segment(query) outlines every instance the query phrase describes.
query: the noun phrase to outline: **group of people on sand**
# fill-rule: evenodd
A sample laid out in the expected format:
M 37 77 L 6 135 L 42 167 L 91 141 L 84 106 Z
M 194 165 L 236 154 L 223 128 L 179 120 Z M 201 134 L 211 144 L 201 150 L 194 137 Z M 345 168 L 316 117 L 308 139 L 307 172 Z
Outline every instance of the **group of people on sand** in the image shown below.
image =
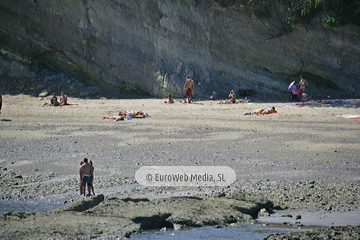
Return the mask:
M 93 186 L 94 173 L 94 169 L 92 161 L 86 158 L 80 162 L 79 179 L 80 177 L 80 195 L 85 196 L 90 196 L 95 194 Z M 186 103 L 191 103 L 192 98 L 194 91 L 194 82 L 191 76 L 185 81 L 184 90 L 186 98 Z M 133 117 L 138 116 L 143 116 L 145 113 L 134 111 L 129 112 L 127 111 L 119 111 L 118 116 L 109 117 L 105 117 L 102 119 L 119 120 L 124 120 L 124 117 L 129 116 Z M 55 92 L 50 99 L 52 106 L 58 106 L 67 105 L 67 97 L 62 91 L 59 103 L 57 99 Z M 275 108 L 276 107 L 272 107 L 268 109 L 257 109 L 252 112 L 246 113 L 244 115 L 264 115 L 273 113 L 277 112 Z M 228 96 L 230 98 L 223 103 L 236 103 L 236 95 L 234 90 L 231 90 Z M 307 84 L 304 78 L 300 78 L 300 91 L 303 92 Z M 168 103 L 174 103 L 174 100 L 171 95 L 168 95 Z M 86 195 L 86 185 L 87 187 L 88 194 Z M 1 101 L 0 103 L 0 111 L 1 109 Z
M 194 81 L 192 76 L 189 76 L 186 80 L 184 84 L 184 89 L 185 103 L 191 103 L 194 92 L 194 85 L 195 87 Z M 230 99 L 225 101 L 224 103 L 236 103 L 236 95 L 234 90 L 231 90 L 229 95 Z M 168 95 L 168 101 L 165 101 L 165 103 L 173 103 L 175 102 L 172 96 L 173 95 Z
M 80 195 L 85 196 L 88 196 L 95 195 L 93 184 L 94 174 L 94 170 L 93 163 L 90 159 L 90 161 L 86 158 L 80 162 L 79 176 L 80 180 Z M 87 185 L 88 194 L 86 195 L 86 187 Z
M 64 92 L 61 92 L 60 98 L 58 102 L 58 99 L 56 93 L 53 93 L 53 94 L 50 99 L 50 103 L 49 106 L 60 106 L 69 105 L 68 102 L 68 101 L 67 97 Z M 48 105 L 46 102 L 45 105 Z
M 308 87 L 308 82 L 304 79 L 302 75 L 300 75 L 299 78 L 299 83 L 295 84 L 294 85 L 295 81 L 290 84 L 288 89 L 291 93 L 292 95 L 291 99 L 293 99 L 295 98 L 302 101 L 307 101 L 307 94 L 305 93 L 305 89 L 307 85 Z

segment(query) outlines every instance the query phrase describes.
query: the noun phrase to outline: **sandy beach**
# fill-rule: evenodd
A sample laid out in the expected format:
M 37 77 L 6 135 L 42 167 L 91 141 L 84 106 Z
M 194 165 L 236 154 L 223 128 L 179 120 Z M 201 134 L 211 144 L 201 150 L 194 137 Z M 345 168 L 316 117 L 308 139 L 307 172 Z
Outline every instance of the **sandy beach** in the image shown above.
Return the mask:
M 288 212 L 301 211 L 346 212 L 359 211 L 360 167 L 360 119 L 337 117 L 339 115 L 360 115 L 360 100 L 354 99 L 328 104 L 312 101 L 303 104 L 287 102 L 272 102 L 221 104 L 217 101 L 202 100 L 187 104 L 176 101 L 174 104 L 165 104 L 163 99 L 86 99 L 70 98 L 69 102 L 77 105 L 58 107 L 42 106 L 49 99 L 40 99 L 25 95 L 3 95 L 3 106 L 0 118 L 0 166 L 2 191 L 0 196 L 4 200 L 45 199 L 49 202 L 58 203 L 68 203 L 82 198 L 78 191 L 78 171 L 80 161 L 86 157 L 94 162 L 95 172 L 94 188 L 96 193 L 102 193 L 106 196 L 129 197 L 162 197 L 187 195 L 202 196 L 240 191 L 261 193 L 279 206 L 286 205 Z M 236 182 L 225 187 L 145 187 L 137 184 L 134 177 L 137 170 L 144 166 L 228 166 L 236 172 Z M 141 111 L 151 116 L 120 121 L 103 120 L 103 116 L 115 116 L 120 110 L 133 111 Z M 279 113 L 267 115 L 243 115 L 260 108 L 268 108 L 274 106 Z

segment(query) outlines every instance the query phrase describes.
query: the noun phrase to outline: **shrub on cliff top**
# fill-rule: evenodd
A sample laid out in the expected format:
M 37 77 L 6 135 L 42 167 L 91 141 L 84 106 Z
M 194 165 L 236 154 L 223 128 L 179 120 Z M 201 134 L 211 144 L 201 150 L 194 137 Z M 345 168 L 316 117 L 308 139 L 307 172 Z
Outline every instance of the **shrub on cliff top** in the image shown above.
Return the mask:
M 360 25 L 360 1 L 350 0 L 213 0 L 221 6 L 227 8 L 233 7 L 236 5 L 246 7 L 251 7 L 257 17 L 270 19 L 274 23 L 281 25 L 276 27 L 281 28 L 282 35 L 288 31 L 297 23 L 313 17 L 320 12 L 324 13 L 328 16 L 325 22 L 331 26 L 345 25 L 351 23 Z

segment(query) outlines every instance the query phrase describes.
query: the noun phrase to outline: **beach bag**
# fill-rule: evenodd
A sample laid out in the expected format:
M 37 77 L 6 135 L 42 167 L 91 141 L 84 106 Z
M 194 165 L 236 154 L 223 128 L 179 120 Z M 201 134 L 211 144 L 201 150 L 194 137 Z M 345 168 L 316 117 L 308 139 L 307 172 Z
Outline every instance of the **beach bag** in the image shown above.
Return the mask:
M 211 100 L 216 100 L 217 94 L 215 91 L 213 93 L 212 91 L 212 95 L 208 98 Z
M 209 99 L 212 100 L 216 100 L 216 97 L 214 96 L 210 96 Z
M 308 101 L 308 97 L 306 93 L 302 93 L 301 98 L 302 101 Z
M 290 91 L 291 91 L 293 95 L 298 95 L 299 93 L 299 91 L 295 85 L 293 85 L 292 87 L 291 85 Z
M 298 95 L 299 94 L 299 90 L 295 89 L 292 89 L 291 91 L 293 95 Z

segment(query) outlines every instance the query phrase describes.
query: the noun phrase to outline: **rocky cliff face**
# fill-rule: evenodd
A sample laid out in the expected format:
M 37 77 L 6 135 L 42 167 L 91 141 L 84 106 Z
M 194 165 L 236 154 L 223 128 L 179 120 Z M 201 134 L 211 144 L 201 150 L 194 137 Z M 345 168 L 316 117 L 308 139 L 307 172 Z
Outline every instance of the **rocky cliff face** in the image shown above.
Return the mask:
M 348 26 L 331 29 L 315 22 L 307 26 L 298 26 L 290 33 L 276 38 L 266 39 L 265 34 L 269 29 L 264 22 L 255 17 L 251 9 L 226 9 L 209 0 L 64 0 L 6 0 L 0 2 L 0 75 L 4 78 L 41 78 L 50 72 L 98 84 L 117 91 L 132 91 L 146 93 L 155 96 L 164 96 L 170 93 L 176 96 L 183 96 L 183 86 L 186 76 L 193 75 L 196 84 L 195 89 L 197 96 L 208 96 L 214 91 L 225 95 L 231 90 L 251 89 L 260 93 L 275 93 L 287 90 L 287 85 L 301 74 L 313 85 L 321 85 L 334 87 L 351 94 L 360 92 L 360 28 L 356 26 Z

